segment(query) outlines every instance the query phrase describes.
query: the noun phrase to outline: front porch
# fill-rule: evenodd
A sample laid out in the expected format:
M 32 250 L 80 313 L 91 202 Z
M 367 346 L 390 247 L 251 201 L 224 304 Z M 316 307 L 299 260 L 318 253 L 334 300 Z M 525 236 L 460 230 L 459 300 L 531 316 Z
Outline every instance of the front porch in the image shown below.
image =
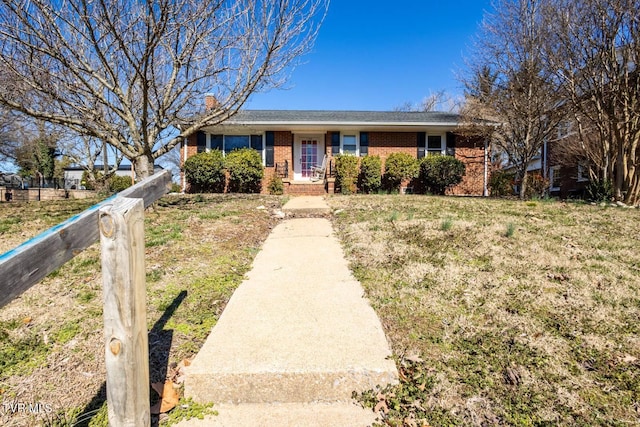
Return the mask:
M 276 163 L 275 168 L 275 174 L 282 179 L 284 191 L 284 194 L 299 196 L 319 196 L 334 193 L 335 185 L 335 177 L 331 174 L 332 168 L 328 166 L 323 179 L 315 181 L 308 179 L 295 179 L 289 168 L 289 162 L 285 160 L 284 162 Z

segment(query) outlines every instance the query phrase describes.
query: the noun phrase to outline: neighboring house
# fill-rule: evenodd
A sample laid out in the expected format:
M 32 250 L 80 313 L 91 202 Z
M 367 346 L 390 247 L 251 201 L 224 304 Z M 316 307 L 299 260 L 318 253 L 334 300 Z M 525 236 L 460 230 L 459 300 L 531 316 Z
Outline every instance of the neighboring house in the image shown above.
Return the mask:
M 181 162 L 200 152 L 217 149 L 227 153 L 234 149 L 248 147 L 258 150 L 261 154 L 265 170 L 263 182 L 263 193 L 274 174 L 283 178 L 286 194 L 322 194 L 334 192 L 333 172 L 335 156 L 339 154 L 352 154 L 358 156 L 379 155 L 383 162 L 392 152 L 405 152 L 419 158 L 429 155 L 452 155 L 464 162 L 466 166 L 466 174 L 461 183 L 451 189 L 450 194 L 485 196 L 488 176 L 488 151 L 484 142 L 466 138 L 456 133 L 459 128 L 460 115 L 438 112 L 322 111 L 278 110 L 243 110 L 219 126 L 204 128 L 186 140 L 181 147 Z M 312 168 L 321 164 L 326 154 L 327 158 L 326 176 L 318 181 L 312 182 Z
M 83 175 L 86 169 L 80 166 L 69 166 L 64 169 L 64 189 L 84 189 L 84 185 L 82 182 Z M 130 165 L 120 165 L 114 175 L 125 176 L 132 176 L 132 166 Z M 95 165 L 94 170 L 97 171 L 104 171 L 104 165 Z M 162 166 L 155 165 L 154 169 L 156 173 L 163 170 Z M 114 168 L 110 164 L 109 169 Z
M 527 170 L 528 174 L 537 174 L 549 182 L 548 195 L 555 197 L 559 197 L 563 199 L 572 198 L 582 198 L 589 181 L 588 163 L 584 157 L 579 155 L 578 150 L 570 148 L 575 146 L 575 141 L 569 141 L 577 136 L 571 132 L 571 124 L 567 123 L 558 129 L 558 137 L 553 141 L 545 142 L 539 153 L 529 163 Z M 507 165 L 502 170 L 515 173 L 515 166 Z M 514 188 L 514 194 L 518 193 L 519 189 L 517 184 Z

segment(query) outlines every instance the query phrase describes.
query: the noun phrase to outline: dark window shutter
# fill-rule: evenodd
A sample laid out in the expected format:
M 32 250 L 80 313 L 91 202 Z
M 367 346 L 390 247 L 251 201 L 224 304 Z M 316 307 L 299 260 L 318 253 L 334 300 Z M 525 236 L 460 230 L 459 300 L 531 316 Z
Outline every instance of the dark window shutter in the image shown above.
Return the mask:
M 340 132 L 332 132 L 331 135 L 331 142 L 332 150 L 331 152 L 333 156 L 340 154 Z
M 368 133 L 366 132 L 361 132 L 360 135 L 360 156 L 364 156 L 368 155 L 369 142 Z
M 250 142 L 251 148 L 260 151 L 262 151 L 262 136 L 260 135 L 251 135 L 250 140 Z
M 275 140 L 273 131 L 267 131 L 265 135 L 265 166 L 269 167 L 273 167 L 275 163 L 274 160 L 274 144 Z
M 212 149 L 216 149 L 222 151 L 223 149 L 223 135 L 211 135 L 211 147 Z
M 425 157 L 426 139 L 426 132 L 418 132 L 417 135 L 417 158 L 420 159 Z
M 456 137 L 454 133 L 450 132 L 446 132 L 446 154 L 450 156 L 455 156 Z
M 196 135 L 197 152 L 200 153 L 206 151 L 206 134 L 202 131 L 198 131 Z

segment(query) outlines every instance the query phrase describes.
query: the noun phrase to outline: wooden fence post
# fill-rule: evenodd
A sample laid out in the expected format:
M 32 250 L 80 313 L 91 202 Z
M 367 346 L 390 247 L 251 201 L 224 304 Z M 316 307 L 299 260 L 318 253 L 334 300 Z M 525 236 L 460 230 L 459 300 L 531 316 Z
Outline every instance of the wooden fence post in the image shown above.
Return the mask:
M 109 425 L 121 427 L 150 426 L 148 335 L 146 317 L 146 304 L 144 226 L 144 206 L 143 199 L 117 198 L 113 204 L 101 208 L 99 212 L 99 223 L 101 247 L 104 302 L 104 320 L 107 396 Z

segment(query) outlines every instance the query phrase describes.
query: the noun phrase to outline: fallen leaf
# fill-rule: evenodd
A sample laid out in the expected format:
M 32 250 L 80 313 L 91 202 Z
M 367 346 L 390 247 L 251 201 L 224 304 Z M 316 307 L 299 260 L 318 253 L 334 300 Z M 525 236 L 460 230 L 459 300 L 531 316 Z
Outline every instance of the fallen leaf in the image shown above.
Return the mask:
M 378 401 L 374 409 L 374 412 L 379 413 L 381 410 L 385 414 L 389 413 L 389 409 L 386 400 L 387 398 L 388 397 L 381 393 L 378 393 L 376 397 Z
M 627 354 L 622 360 L 623 362 L 628 363 L 635 363 L 638 359 L 635 357 Z
M 425 361 L 417 354 L 411 354 L 409 355 L 404 357 L 405 359 L 411 362 L 417 363 L 421 363 Z
M 27 317 L 22 320 L 23 324 L 27 325 L 27 324 L 31 323 L 33 319 L 31 318 L 33 317 Z
M 173 381 L 167 381 L 164 383 L 152 383 L 151 385 L 154 390 L 158 393 L 161 399 L 156 404 L 151 407 L 151 414 L 157 415 L 158 414 L 167 412 L 174 408 L 179 402 L 179 398 L 178 394 L 173 386 Z
M 380 400 L 376 406 L 375 405 L 374 412 L 376 412 L 377 413 L 381 411 L 385 414 L 387 414 L 389 411 L 387 404 L 385 400 Z

